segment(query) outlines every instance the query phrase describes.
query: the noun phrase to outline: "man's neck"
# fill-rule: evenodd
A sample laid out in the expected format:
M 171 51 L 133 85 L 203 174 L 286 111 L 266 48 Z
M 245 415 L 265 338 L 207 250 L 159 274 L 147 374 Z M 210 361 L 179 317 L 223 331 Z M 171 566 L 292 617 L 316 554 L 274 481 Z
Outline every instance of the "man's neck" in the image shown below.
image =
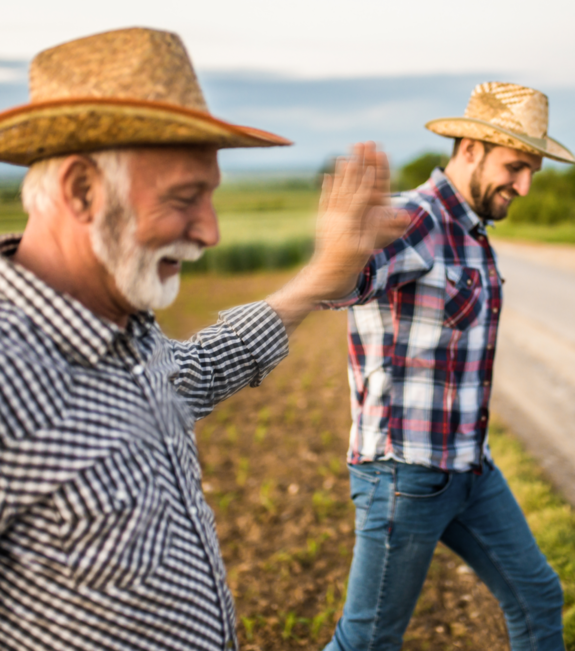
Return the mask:
M 41 280 L 58 292 L 67 294 L 77 300 L 89 310 L 99 317 L 112 322 L 122 328 L 126 327 L 131 310 L 117 291 L 114 281 L 94 255 L 89 239 L 85 237 L 81 238 L 66 237 L 59 228 L 56 233 L 35 220 L 26 229 L 13 260 L 30 271 Z
M 473 208 L 473 199 L 471 195 L 470 182 L 467 171 L 462 170 L 455 160 L 451 159 L 445 168 L 444 173 L 454 187 L 465 200 L 469 206 Z

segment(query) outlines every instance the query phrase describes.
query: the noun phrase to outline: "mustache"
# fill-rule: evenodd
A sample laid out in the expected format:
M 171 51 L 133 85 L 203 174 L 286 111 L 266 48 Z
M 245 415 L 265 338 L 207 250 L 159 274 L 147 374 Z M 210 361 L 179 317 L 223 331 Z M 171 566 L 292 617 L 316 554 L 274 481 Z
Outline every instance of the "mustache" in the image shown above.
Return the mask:
M 157 263 L 163 258 L 168 258 L 180 261 L 196 261 L 203 255 L 205 248 L 201 245 L 195 242 L 187 242 L 179 241 L 159 248 L 154 251 L 154 258 Z

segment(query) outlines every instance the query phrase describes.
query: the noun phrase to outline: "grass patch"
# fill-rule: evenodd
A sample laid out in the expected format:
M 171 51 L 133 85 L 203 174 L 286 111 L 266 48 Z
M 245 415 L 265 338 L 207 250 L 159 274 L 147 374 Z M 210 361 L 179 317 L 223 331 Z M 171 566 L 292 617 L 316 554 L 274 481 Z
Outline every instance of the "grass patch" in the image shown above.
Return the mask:
M 184 264 L 183 269 L 184 273 L 203 273 L 207 272 L 223 274 L 251 272 L 261 270 L 275 270 L 289 268 L 306 263 L 313 251 L 313 239 L 304 237 L 277 241 L 236 242 L 235 244 L 208 249 L 198 262 Z
M 507 220 L 500 223 L 493 229 L 490 232 L 494 238 L 529 241 L 533 242 L 556 243 L 575 244 L 575 222 L 566 222 L 550 225 L 544 224 L 518 223 Z
M 490 445 L 496 461 L 506 478 L 525 515 L 542 551 L 559 575 L 563 586 L 565 601 L 564 619 L 565 633 L 565 641 L 568 651 L 575 651 L 575 510 L 560 497 L 546 480 L 535 461 L 524 449 L 520 442 L 506 432 L 500 422 L 495 419 L 490 430 Z

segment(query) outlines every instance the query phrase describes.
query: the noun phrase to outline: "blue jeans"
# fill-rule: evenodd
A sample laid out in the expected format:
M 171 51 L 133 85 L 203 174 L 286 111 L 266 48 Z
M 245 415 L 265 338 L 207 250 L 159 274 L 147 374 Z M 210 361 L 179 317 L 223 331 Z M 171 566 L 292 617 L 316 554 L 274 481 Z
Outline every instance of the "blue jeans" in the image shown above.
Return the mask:
M 500 471 L 486 463 L 482 474 L 446 472 L 392 461 L 350 466 L 352 498 L 356 508 L 356 539 L 345 607 L 333 638 L 324 651 L 390 651 L 399 649 L 429 567 L 436 544 L 440 540 L 460 556 L 478 574 L 498 600 L 505 613 L 512 651 L 564 651 L 561 616 L 563 600 L 559 579 L 539 549 L 521 511 Z

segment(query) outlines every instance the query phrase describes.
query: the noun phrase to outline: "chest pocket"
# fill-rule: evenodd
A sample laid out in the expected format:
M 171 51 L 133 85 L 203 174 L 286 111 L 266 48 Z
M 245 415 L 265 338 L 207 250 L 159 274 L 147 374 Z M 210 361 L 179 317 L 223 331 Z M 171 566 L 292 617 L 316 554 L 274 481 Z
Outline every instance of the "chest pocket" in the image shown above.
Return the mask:
M 449 328 L 461 330 L 467 329 L 476 324 L 483 306 L 483 291 L 480 272 L 473 268 L 451 266 L 446 268 L 446 289 L 444 325 Z
M 171 544 L 171 513 L 168 502 L 154 475 L 148 454 L 132 450 L 122 450 L 107 458 L 100 460 L 90 468 L 81 472 L 75 479 L 62 486 L 53 497 L 55 507 L 59 515 L 61 544 L 67 561 L 68 571 L 78 584 L 104 591 L 112 587 L 126 590 L 142 582 L 155 573 L 168 556 Z

